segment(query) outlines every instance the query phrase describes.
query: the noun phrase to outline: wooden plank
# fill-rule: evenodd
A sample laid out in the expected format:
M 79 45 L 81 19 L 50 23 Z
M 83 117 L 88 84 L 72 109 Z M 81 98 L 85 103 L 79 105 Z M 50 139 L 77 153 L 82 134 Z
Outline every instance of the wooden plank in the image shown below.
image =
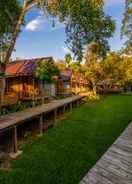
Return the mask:
M 57 100 L 47 104 L 44 104 L 40 106 L 32 108 L 30 108 L 20 112 L 12 113 L 12 114 L 0 117 L 0 132 L 10 128 L 21 123 L 25 122 L 29 123 L 27 121 L 34 118 L 34 117 L 39 116 L 44 113 L 47 113 L 53 111 L 58 108 L 68 104 L 68 103 L 77 102 L 75 101 L 80 100 L 84 97 L 82 96 L 72 96 L 74 97 L 70 97 L 65 99 Z
M 81 184 L 126 184 L 132 184 L 132 123 L 130 123 L 130 124 L 117 140 L 115 142 L 102 157 L 95 165 L 87 174 L 82 180 L 80 183 Z

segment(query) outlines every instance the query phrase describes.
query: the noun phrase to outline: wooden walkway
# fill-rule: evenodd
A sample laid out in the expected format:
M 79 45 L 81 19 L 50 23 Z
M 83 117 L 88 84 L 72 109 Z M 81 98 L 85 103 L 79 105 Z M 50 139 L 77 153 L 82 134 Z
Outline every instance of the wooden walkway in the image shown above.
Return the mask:
M 3 131 L 4 132 L 11 130 L 12 132 L 12 137 L 13 151 L 16 153 L 18 150 L 17 144 L 18 146 L 17 137 L 17 127 L 23 123 L 26 122 L 28 123 L 28 121 L 33 119 L 37 117 L 38 119 L 39 117 L 39 131 L 41 135 L 43 132 L 44 118 L 45 115 L 50 112 L 53 112 L 53 123 L 54 123 L 57 117 L 58 113 L 58 109 L 61 109 L 64 114 L 67 106 L 71 111 L 74 104 L 74 106 L 76 105 L 77 107 L 83 98 L 83 96 L 81 96 L 77 95 L 79 96 L 74 96 L 59 100 L 52 101 L 51 103 L 41 105 L 41 106 L 36 107 L 27 109 L 23 111 L 14 113 L 0 117 L 0 135 Z
M 130 124 L 122 134 L 109 149 L 96 164 L 81 181 L 80 184 L 132 184 L 132 123 L 130 123 Z

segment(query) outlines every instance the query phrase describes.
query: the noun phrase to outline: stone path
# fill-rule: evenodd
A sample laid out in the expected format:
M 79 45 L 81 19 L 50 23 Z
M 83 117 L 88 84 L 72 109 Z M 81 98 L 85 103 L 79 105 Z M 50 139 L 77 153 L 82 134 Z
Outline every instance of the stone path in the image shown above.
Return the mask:
M 130 124 L 121 135 L 114 143 L 109 149 L 96 164 L 81 181 L 80 184 L 132 184 L 132 123 L 130 123 Z

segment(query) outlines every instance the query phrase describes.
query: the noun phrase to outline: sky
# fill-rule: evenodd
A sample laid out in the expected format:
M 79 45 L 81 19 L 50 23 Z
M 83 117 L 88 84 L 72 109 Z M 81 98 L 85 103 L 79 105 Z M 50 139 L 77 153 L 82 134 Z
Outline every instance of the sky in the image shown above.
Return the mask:
M 33 9 L 26 15 L 25 20 L 25 25 L 22 30 L 18 38 L 16 43 L 15 50 L 12 56 L 13 59 L 20 58 L 32 58 L 41 57 L 52 56 L 56 59 L 62 59 L 64 56 L 68 51 L 68 50 L 65 44 L 65 40 L 66 38 L 64 25 L 60 23 L 57 19 L 56 22 L 55 28 L 53 28 L 52 23 L 53 22 L 51 18 L 47 19 L 40 11 L 41 10 Z M 111 16 L 116 22 L 116 30 L 113 36 L 109 41 L 111 48 L 112 51 L 116 51 L 120 49 L 123 45 L 123 40 L 121 40 L 120 35 L 121 23 L 123 18 L 124 10 L 124 0 L 105 0 L 105 10 L 106 14 Z

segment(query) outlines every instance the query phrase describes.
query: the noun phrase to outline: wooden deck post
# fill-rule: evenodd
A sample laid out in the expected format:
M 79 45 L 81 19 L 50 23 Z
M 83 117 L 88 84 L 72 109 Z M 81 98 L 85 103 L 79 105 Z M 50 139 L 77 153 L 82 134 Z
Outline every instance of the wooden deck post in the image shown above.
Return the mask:
M 41 115 L 39 121 L 39 133 L 41 137 L 43 134 L 43 115 Z
M 56 122 L 57 118 L 57 109 L 55 109 L 54 112 L 54 124 Z
M 63 109 L 63 114 L 64 114 L 66 110 L 66 106 L 64 104 Z
M 33 107 L 35 107 L 35 79 L 33 77 L 33 85 L 32 83 L 33 87 Z
M 13 152 L 16 153 L 17 153 L 18 149 L 18 145 L 17 136 L 17 127 L 15 125 L 12 130 L 13 130 L 12 133 L 12 138 L 13 148 Z
M 79 107 L 79 100 L 76 101 L 77 107 Z
M 70 111 L 72 111 L 72 101 L 70 104 Z

